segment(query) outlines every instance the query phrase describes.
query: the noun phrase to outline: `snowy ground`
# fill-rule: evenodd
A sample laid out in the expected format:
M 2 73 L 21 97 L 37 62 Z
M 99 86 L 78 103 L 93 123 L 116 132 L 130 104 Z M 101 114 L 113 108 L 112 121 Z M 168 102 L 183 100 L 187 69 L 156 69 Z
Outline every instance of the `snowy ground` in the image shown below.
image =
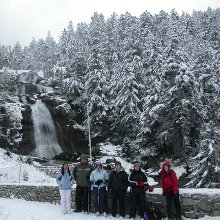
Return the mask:
M 56 184 L 55 179 L 48 176 L 43 172 L 40 171 L 34 166 L 21 161 L 22 160 L 26 158 L 25 156 L 21 156 L 11 153 L 10 157 L 7 155 L 5 150 L 1 148 L 0 149 L 0 184 L 12 184 L 16 183 L 23 184 L 35 185 L 33 184 L 46 185 L 54 185 Z
M 16 199 L 10 199 L 0 198 L 0 219 L 3 220 L 66 220 L 70 219 L 73 220 L 77 220 L 81 219 L 86 220 L 96 220 L 94 219 L 103 220 L 112 219 L 111 215 L 107 215 L 107 217 L 100 216 L 98 217 L 94 214 L 79 214 L 73 213 L 69 215 L 62 215 L 60 209 L 60 205 L 54 205 L 46 203 L 33 202 Z M 204 218 L 200 218 L 200 220 L 219 220 L 219 217 L 213 217 L 205 216 Z M 183 218 L 185 219 L 183 220 L 191 220 L 189 219 Z

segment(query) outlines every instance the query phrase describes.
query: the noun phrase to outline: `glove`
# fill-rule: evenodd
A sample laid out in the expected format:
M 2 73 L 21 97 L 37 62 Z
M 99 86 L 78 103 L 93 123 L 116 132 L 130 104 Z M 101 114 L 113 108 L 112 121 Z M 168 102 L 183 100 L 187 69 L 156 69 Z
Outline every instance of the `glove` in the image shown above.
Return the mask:
M 152 186 L 149 186 L 149 192 L 153 192 L 154 188 L 156 187 Z
M 147 192 L 149 189 L 149 192 L 152 192 L 153 191 L 155 187 L 154 186 L 146 185 L 145 184 L 144 188 Z
M 99 185 L 98 186 L 102 183 L 103 183 L 103 180 L 97 180 L 96 182 L 95 180 L 95 185 Z
M 144 187 L 142 186 L 144 186 L 144 182 L 138 182 L 138 186 Z

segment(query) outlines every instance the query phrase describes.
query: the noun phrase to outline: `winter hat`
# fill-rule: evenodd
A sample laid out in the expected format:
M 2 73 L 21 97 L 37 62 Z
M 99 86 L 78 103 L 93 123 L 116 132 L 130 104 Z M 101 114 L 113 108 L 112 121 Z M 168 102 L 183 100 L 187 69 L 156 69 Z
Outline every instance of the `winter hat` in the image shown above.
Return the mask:
M 168 166 L 170 169 L 170 162 L 169 161 L 165 161 L 163 164 L 163 169 L 164 167 L 164 166 Z
M 85 154 L 81 154 L 80 159 L 81 160 L 87 160 L 87 155 Z
M 115 163 L 115 167 L 118 163 L 121 167 L 121 162 L 120 161 L 116 161 Z
M 140 163 L 138 161 L 134 161 L 134 166 L 139 165 L 140 167 Z
M 102 167 L 102 163 L 100 161 L 96 161 L 95 163 L 95 167 L 97 167 L 97 165 L 100 165 L 101 169 Z

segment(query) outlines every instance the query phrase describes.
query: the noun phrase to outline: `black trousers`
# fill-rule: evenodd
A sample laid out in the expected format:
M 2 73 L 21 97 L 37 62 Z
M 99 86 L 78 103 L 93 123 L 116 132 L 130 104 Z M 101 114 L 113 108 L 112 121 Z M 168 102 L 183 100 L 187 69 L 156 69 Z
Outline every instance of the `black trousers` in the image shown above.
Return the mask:
M 82 211 L 82 210 L 86 212 L 89 211 L 88 208 L 89 197 L 90 195 L 89 191 L 89 187 L 84 187 L 77 185 L 76 188 L 76 197 L 75 195 L 76 207 L 77 211 Z
M 142 219 L 144 217 L 145 205 L 145 191 L 139 190 L 137 191 L 131 192 L 131 199 L 130 216 L 131 218 L 135 218 L 136 214 L 136 210 L 138 206 L 139 208 L 139 214 Z
M 172 192 L 166 191 L 164 194 L 166 198 L 167 208 L 167 210 L 168 218 L 172 218 L 173 216 L 172 210 L 172 206 L 174 203 L 174 207 L 176 212 L 176 216 L 174 216 L 178 219 L 181 219 L 181 207 L 179 197 L 179 195 L 173 195 Z
M 111 190 L 111 198 L 112 214 L 113 216 L 117 214 L 117 203 L 119 203 L 119 215 L 123 217 L 125 216 L 125 196 L 126 190 L 113 190 L 115 189 Z

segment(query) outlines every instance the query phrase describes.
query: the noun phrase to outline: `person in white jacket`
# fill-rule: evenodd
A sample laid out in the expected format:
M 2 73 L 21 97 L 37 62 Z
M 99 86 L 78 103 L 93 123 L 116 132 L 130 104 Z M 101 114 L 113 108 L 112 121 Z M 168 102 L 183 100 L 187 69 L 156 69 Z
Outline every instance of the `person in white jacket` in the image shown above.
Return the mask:
M 56 180 L 56 181 L 59 186 L 59 190 L 61 198 L 61 208 L 62 214 L 71 214 L 71 187 L 73 183 L 73 177 L 70 172 L 69 167 L 70 166 L 66 163 L 64 163 L 59 174 L 57 175 Z
M 107 204 L 106 189 L 106 182 L 108 181 L 109 177 L 107 172 L 103 169 L 102 170 L 102 166 L 101 162 L 96 162 L 95 165 L 96 169 L 92 171 L 91 175 L 90 176 L 90 180 L 92 184 L 93 189 L 93 196 L 94 198 L 96 215 L 98 215 L 103 214 L 105 217 L 106 215 Z

